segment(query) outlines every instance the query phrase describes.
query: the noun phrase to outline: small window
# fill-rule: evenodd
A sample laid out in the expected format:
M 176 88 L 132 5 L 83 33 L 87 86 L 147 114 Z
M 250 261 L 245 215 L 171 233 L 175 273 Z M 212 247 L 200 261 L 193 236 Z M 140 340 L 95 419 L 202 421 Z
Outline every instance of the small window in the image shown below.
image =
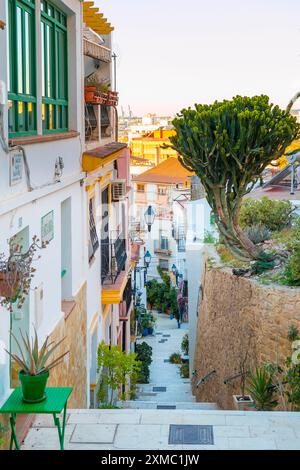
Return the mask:
M 164 271 L 169 271 L 169 261 L 164 259 L 159 259 L 159 267 Z
M 145 191 L 145 185 L 143 184 L 137 184 L 137 192 L 139 192 L 144 193 Z
M 166 195 L 167 193 L 167 187 L 165 186 L 158 186 L 157 189 L 158 195 Z

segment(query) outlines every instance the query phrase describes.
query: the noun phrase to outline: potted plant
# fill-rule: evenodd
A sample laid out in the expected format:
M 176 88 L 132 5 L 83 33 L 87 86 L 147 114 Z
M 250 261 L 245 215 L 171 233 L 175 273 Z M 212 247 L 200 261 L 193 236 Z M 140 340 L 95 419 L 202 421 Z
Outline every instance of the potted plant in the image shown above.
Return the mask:
M 60 340 L 55 345 L 53 341 L 49 341 L 49 336 L 47 336 L 41 348 L 39 346 L 38 338 L 36 330 L 34 336 L 30 342 L 28 335 L 23 336 L 23 335 L 20 329 L 20 333 L 23 344 L 23 349 L 15 335 L 11 331 L 11 334 L 19 350 L 20 355 L 6 351 L 15 362 L 20 366 L 19 379 L 22 387 L 23 401 L 29 403 L 35 403 L 43 401 L 46 397 L 45 392 L 47 381 L 49 377 L 49 371 L 61 363 L 64 357 L 69 351 L 65 352 L 54 359 L 50 359 L 55 351 L 65 339 Z
M 249 394 L 246 394 L 246 381 L 248 373 L 246 370 L 241 370 L 240 375 L 240 384 L 241 394 L 235 395 L 233 395 L 233 400 L 235 409 L 240 410 L 249 410 L 253 409 L 254 405 L 254 402 L 252 398 Z
M 269 372 L 265 366 L 260 367 L 256 367 L 255 372 L 249 372 L 248 385 L 247 389 L 251 395 L 253 399 L 253 406 L 259 411 L 270 411 L 278 405 L 278 401 L 275 399 L 274 394 L 276 390 L 276 386 L 273 385 L 272 380 L 272 373 Z
M 32 266 L 32 265 L 36 251 L 47 246 L 48 242 L 39 245 L 39 239 L 35 236 L 34 236 L 31 244 L 26 252 L 22 252 L 22 246 L 15 242 L 15 238 L 12 239 L 10 243 L 10 251 L 7 258 L 4 253 L 0 254 L 0 305 L 6 308 L 11 312 L 13 311 L 13 304 L 16 304 L 17 308 L 21 308 L 29 292 L 32 279 L 36 270 Z
M 153 328 L 156 320 L 154 316 L 149 312 L 145 312 L 147 313 L 142 314 L 140 318 L 140 322 L 142 331 L 142 336 L 146 336 L 149 334 L 153 334 Z

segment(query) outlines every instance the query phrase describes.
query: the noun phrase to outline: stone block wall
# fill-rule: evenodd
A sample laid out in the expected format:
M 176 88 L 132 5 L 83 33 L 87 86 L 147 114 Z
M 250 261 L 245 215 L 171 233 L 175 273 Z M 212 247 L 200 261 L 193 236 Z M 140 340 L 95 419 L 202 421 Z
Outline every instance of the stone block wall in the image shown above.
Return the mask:
M 291 345 L 287 338 L 288 327 L 292 324 L 297 325 L 300 331 L 300 289 L 277 286 L 265 286 L 252 279 L 238 277 L 233 275 L 230 269 L 210 268 L 206 267 L 202 283 L 203 291 L 203 298 L 201 302 L 198 316 L 194 368 L 198 372 L 194 379 L 193 390 L 198 401 L 206 401 L 217 402 L 222 409 L 233 409 L 232 394 L 240 394 L 240 379 L 235 379 L 230 384 L 224 385 L 225 379 L 239 372 L 240 368 L 240 362 L 248 349 L 249 353 L 248 364 L 252 367 L 268 361 L 284 364 L 286 358 L 291 352 Z M 196 381 L 215 369 L 216 373 L 204 384 L 195 388 Z
M 84 284 L 78 293 L 75 299 L 75 306 L 66 318 L 61 320 L 51 335 L 51 340 L 58 341 L 64 337 L 66 338 L 57 350 L 57 356 L 69 349 L 69 354 L 65 357 L 64 362 L 57 367 L 51 370 L 48 386 L 73 386 L 73 391 L 68 402 L 68 407 L 73 408 L 87 408 L 87 321 L 86 298 L 86 284 Z

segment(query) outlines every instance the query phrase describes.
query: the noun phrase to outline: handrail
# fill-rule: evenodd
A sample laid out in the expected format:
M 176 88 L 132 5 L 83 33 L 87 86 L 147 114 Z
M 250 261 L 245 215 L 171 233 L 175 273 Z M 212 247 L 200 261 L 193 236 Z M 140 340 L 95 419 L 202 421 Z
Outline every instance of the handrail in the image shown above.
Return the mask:
M 228 378 L 224 380 L 224 384 L 226 385 L 233 381 L 234 380 L 242 376 L 243 375 L 242 372 L 240 372 L 236 374 L 228 377 Z
M 198 388 L 200 384 L 201 385 L 203 384 L 215 374 L 216 374 L 217 371 L 214 369 L 198 381 L 196 385 L 197 389 Z

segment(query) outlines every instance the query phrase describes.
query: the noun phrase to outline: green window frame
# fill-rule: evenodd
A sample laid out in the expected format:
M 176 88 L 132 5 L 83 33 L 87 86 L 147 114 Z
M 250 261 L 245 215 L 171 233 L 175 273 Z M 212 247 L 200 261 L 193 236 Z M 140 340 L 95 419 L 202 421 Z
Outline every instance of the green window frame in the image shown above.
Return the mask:
M 8 13 L 9 17 L 8 26 L 9 58 L 8 83 L 8 116 L 9 136 L 10 138 L 37 134 L 37 129 L 36 106 L 37 101 L 36 94 L 36 59 L 35 55 L 36 45 L 35 22 L 35 0 L 8 0 Z
M 68 70 L 67 47 L 67 16 L 60 10 L 47 0 L 41 0 L 41 34 L 42 56 L 42 125 L 44 134 L 56 132 L 64 132 L 68 130 Z

